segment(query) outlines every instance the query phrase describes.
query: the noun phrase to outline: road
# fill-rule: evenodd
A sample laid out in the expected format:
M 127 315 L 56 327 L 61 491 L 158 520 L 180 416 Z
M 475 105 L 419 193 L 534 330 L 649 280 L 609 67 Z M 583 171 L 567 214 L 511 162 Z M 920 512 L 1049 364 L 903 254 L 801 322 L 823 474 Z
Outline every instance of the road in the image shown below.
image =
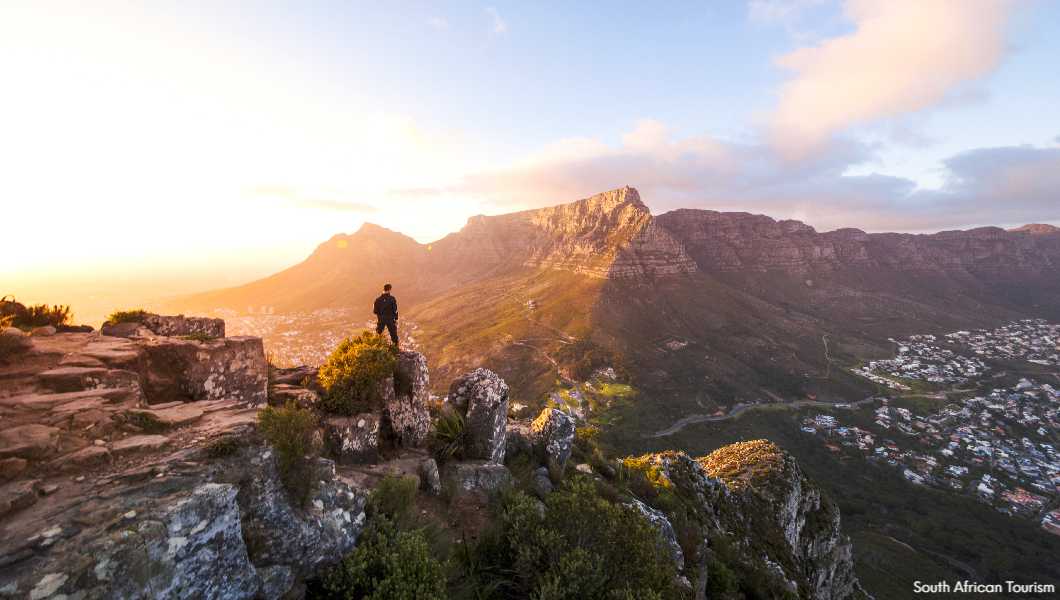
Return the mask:
M 718 421 L 734 417 L 746 410 L 757 408 L 772 408 L 779 407 L 788 408 L 810 406 L 837 406 L 834 402 L 807 402 L 775 403 L 765 404 L 740 404 L 734 407 L 728 414 L 719 416 L 708 416 L 690 417 L 680 420 L 669 428 L 652 434 L 640 434 L 644 438 L 665 436 L 673 433 L 689 423 L 709 421 Z M 840 404 L 851 404 L 856 405 L 868 403 L 876 400 L 874 396 L 856 402 Z

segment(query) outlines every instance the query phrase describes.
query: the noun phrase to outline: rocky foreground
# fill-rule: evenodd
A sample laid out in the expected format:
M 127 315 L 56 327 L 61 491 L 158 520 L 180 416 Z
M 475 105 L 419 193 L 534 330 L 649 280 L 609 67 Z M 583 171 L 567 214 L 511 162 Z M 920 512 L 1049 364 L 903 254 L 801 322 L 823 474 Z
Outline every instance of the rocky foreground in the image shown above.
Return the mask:
M 459 411 L 468 425 L 466 451 L 441 471 L 423 448 L 431 427 L 426 359 L 417 352 L 400 353 L 404 379 L 395 387 L 393 377 L 381 384 L 382 411 L 348 417 L 324 416 L 314 441 L 311 482 L 303 498 L 292 499 L 281 482 L 276 452 L 253 427 L 258 407 L 292 400 L 304 408 L 318 409 L 320 396 L 300 385 L 307 372 L 293 371 L 270 388 L 261 338 L 186 339 L 140 327 L 117 332 L 66 333 L 25 338 L 28 349 L 0 369 L 0 597 L 42 599 L 179 598 L 304 598 L 307 580 L 352 550 L 365 525 L 365 497 L 385 473 L 417 477 L 424 493 L 437 495 L 450 485 L 453 511 L 477 513 L 495 501 L 498 490 L 513 483 L 504 458 L 529 447 L 537 448 L 563 471 L 575 437 L 574 421 L 562 412 L 547 408 L 532 424 L 508 419 L 508 388 L 497 375 L 481 368 L 452 381 L 447 410 Z M 728 539 L 742 560 L 769 569 L 784 586 L 803 597 L 833 599 L 849 597 L 856 589 L 849 542 L 840 532 L 838 510 L 781 450 L 765 442 L 732 446 L 698 460 L 677 452 L 626 459 L 626 464 L 649 473 L 656 484 L 673 491 L 701 527 L 702 539 Z M 702 598 L 706 564 L 687 564 L 670 521 L 675 516 L 635 498 L 627 506 L 644 514 L 660 531 L 660 552 L 667 552 L 682 572 L 678 587 Z M 582 465 L 567 472 L 601 480 L 616 475 L 613 467 Z M 533 474 L 538 495 L 545 496 L 555 483 L 543 467 Z

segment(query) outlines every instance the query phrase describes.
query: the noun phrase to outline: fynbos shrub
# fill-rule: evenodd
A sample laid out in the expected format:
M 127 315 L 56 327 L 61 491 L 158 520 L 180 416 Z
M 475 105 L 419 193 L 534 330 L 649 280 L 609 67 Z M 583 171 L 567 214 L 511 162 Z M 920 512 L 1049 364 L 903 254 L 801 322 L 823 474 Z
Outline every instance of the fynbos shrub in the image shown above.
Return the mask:
M 269 406 L 259 409 L 257 416 L 257 427 L 264 435 L 267 441 L 273 445 L 278 455 L 281 477 L 285 485 L 293 493 L 299 491 L 302 485 L 306 468 L 304 457 L 310 446 L 311 436 L 316 426 L 318 418 L 310 409 L 299 409 L 294 401 L 288 401 L 283 410 Z
M 321 405 L 325 411 L 350 416 L 375 410 L 377 401 L 376 387 L 380 382 L 393 375 L 398 366 L 397 356 L 398 348 L 382 336 L 365 332 L 358 337 L 344 339 L 332 354 L 328 361 L 319 371 L 319 381 L 327 391 Z

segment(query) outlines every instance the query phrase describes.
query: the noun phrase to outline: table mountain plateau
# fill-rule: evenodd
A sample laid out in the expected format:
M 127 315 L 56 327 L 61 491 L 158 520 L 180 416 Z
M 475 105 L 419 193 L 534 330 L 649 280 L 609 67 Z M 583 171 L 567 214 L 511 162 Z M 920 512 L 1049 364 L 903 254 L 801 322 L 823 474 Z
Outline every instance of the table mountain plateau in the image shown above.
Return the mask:
M 660 429 L 685 416 L 714 412 L 735 403 L 811 397 L 855 399 L 876 392 L 875 386 L 842 370 L 860 360 L 890 356 L 894 347 L 887 337 L 992 326 L 1023 318 L 1057 319 L 1060 314 L 1060 229 L 1035 224 L 1011 231 L 991 227 L 917 235 L 842 229 L 821 234 L 802 222 L 749 214 L 683 209 L 653 217 L 635 189 L 627 187 L 568 204 L 502 215 L 472 217 L 462 229 L 428 245 L 370 223 L 351 235 L 339 234 L 319 246 L 305 261 L 273 276 L 238 287 L 175 299 L 166 310 L 211 315 L 216 307 L 240 311 L 249 306 L 274 306 L 277 312 L 326 308 L 363 308 L 364 322 L 373 318 L 369 308 L 382 282 L 393 283 L 403 319 L 419 326 L 416 342 L 432 358 L 431 373 L 456 373 L 484 365 L 503 375 L 512 388 L 513 400 L 538 410 L 555 386 L 557 373 L 570 377 L 566 363 L 553 364 L 558 350 L 577 340 L 585 351 L 620 352 L 629 362 L 642 398 L 629 422 L 645 432 Z

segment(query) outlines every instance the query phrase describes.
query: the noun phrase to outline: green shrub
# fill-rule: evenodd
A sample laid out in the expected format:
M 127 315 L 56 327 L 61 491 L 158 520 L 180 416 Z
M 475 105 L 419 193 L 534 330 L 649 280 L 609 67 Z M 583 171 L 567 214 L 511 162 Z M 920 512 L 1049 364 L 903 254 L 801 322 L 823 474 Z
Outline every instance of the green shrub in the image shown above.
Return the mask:
M 207 459 L 222 459 L 231 456 L 241 446 L 241 442 L 239 438 L 229 437 L 217 440 L 204 448 L 203 452 Z
M 673 598 L 676 567 L 665 554 L 657 551 L 656 529 L 639 513 L 613 504 L 598 496 L 592 482 L 576 479 L 554 491 L 547 499 L 543 520 L 536 502 L 524 494 L 517 492 L 509 495 L 500 518 L 501 533 L 495 552 L 502 571 L 511 572 L 513 583 L 511 591 L 516 597 L 579 598 Z
M 556 362 L 573 377 L 581 381 L 587 380 L 592 374 L 597 369 L 609 366 L 613 367 L 621 380 L 631 384 L 635 381 L 629 362 L 621 353 L 609 351 L 586 340 L 577 340 L 558 349 L 555 354 Z
M 377 518 L 370 521 L 357 547 L 343 558 L 339 565 L 327 569 L 321 574 L 317 596 L 331 600 L 344 600 L 351 598 L 381 600 L 441 600 L 445 598 L 446 579 L 444 565 L 433 556 L 421 530 L 401 532 L 395 523 L 385 518 Z
M 377 384 L 393 375 L 398 366 L 397 356 L 398 348 L 382 336 L 364 331 L 359 337 L 344 339 L 335 350 L 327 362 L 319 371 L 319 379 L 326 391 L 321 407 L 328 412 L 349 416 L 372 411 L 378 407 Z
M 310 446 L 311 436 L 316 426 L 318 418 L 310 409 L 299 409 L 294 401 L 288 401 L 282 410 L 269 406 L 259 409 L 256 420 L 257 427 L 264 435 L 267 441 L 273 445 L 279 458 L 281 479 L 291 493 L 304 492 L 303 484 L 307 485 L 304 458 Z
M 128 323 L 141 323 L 149 313 L 143 309 L 138 309 L 134 310 L 124 311 L 117 310 L 108 317 L 106 324 L 114 325 Z
M 410 477 L 398 477 L 386 475 L 368 497 L 367 506 L 369 516 L 376 518 L 386 518 L 400 525 L 407 525 L 412 523 L 415 496 L 418 486 L 418 481 Z
M 207 334 L 194 333 L 187 335 L 183 336 L 182 335 L 183 339 L 195 341 L 208 341 L 216 339 L 215 337 Z
M 463 416 L 455 409 L 441 412 L 435 424 L 435 429 L 429 442 L 429 447 L 437 459 L 443 464 L 449 458 L 454 456 L 464 445 L 468 437 L 468 430 Z
M 716 560 L 711 562 L 707 570 L 706 587 L 705 587 L 708 597 L 720 600 L 734 600 L 739 589 L 739 581 L 736 574 L 722 562 Z
M 124 421 L 143 430 L 144 433 L 153 434 L 162 433 L 168 429 L 165 423 L 159 420 L 150 414 L 142 413 L 133 413 L 126 411 L 122 413 Z
M 14 297 L 9 295 L 0 300 L 0 319 L 6 320 L 6 326 L 12 326 L 27 331 L 38 327 L 49 326 L 60 328 L 71 324 L 73 315 L 69 306 L 39 304 L 28 307 L 14 300 Z M 13 298 L 9 301 L 5 299 L 9 297 Z

